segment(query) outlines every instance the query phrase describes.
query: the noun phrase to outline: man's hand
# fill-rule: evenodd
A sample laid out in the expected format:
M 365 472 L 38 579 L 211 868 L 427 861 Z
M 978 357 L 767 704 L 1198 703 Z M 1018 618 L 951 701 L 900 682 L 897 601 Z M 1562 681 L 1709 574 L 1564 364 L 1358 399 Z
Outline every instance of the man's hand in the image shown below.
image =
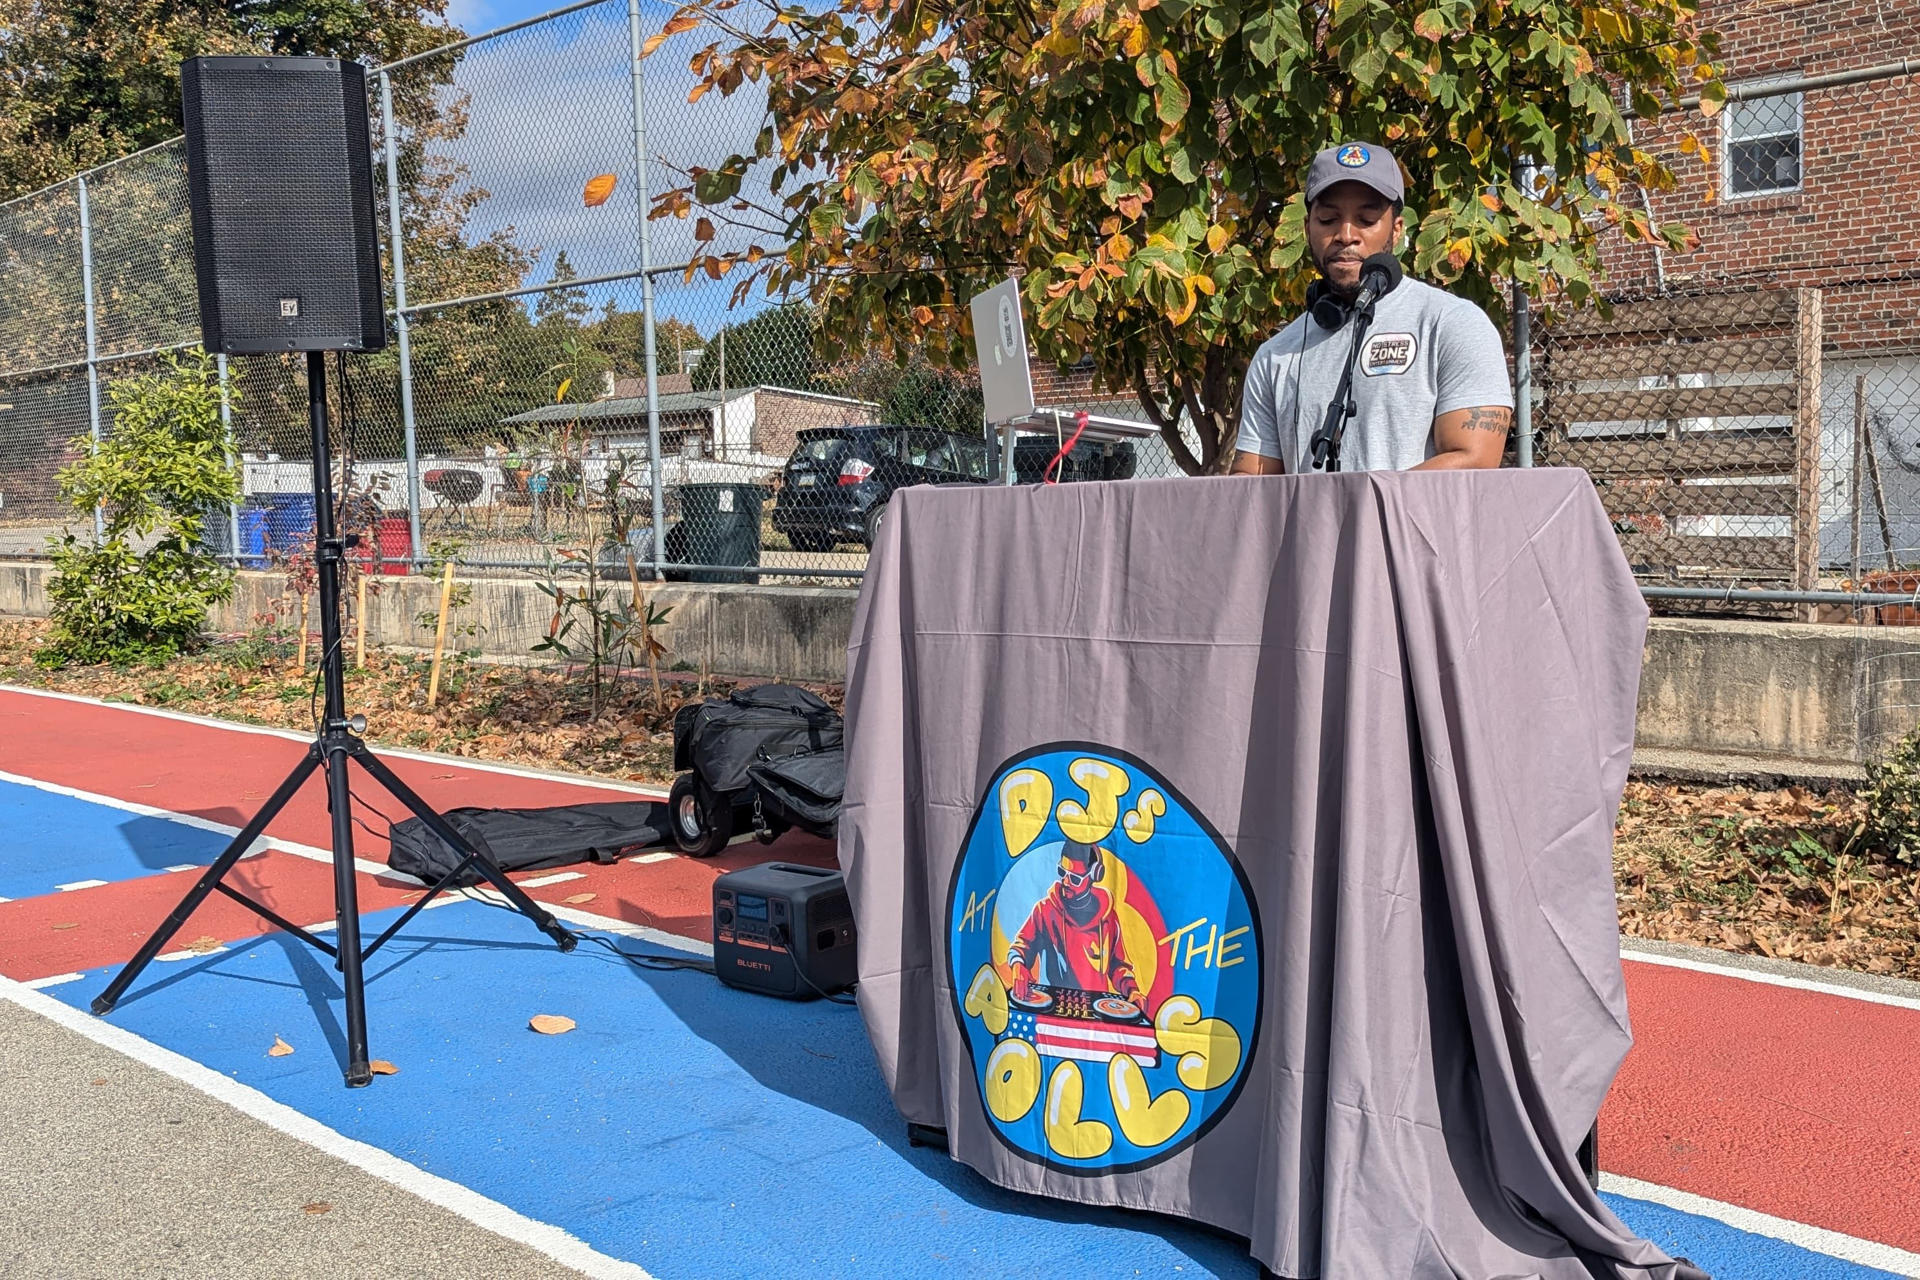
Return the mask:
M 1033 985 L 1032 972 L 1029 966 L 1023 962 L 1017 961 L 1011 966 L 1014 977 L 1012 993 L 1014 999 L 1028 1003 L 1033 997 Z
M 1433 426 L 1436 454 L 1412 469 L 1417 470 L 1455 469 L 1491 469 L 1499 467 L 1512 421 L 1512 411 L 1506 407 L 1481 406 L 1451 411 L 1436 417 Z

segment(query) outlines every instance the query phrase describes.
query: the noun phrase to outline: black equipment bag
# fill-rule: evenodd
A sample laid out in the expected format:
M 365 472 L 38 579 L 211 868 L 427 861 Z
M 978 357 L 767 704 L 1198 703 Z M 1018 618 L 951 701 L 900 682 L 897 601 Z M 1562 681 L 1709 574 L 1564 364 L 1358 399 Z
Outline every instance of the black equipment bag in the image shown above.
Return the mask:
M 761 761 L 750 766 L 747 773 L 755 789 L 755 799 L 765 818 L 795 826 L 827 839 L 836 834 L 846 776 L 843 746 L 818 751 Z
M 592 803 L 536 809 L 458 808 L 442 815 L 453 830 L 504 871 L 541 869 L 588 861 L 608 864 L 629 853 L 668 843 L 667 807 L 654 801 Z M 437 883 L 461 858 L 416 816 L 390 826 L 390 867 L 430 884 Z M 471 866 L 451 883 L 460 887 L 480 883 L 483 877 Z
M 737 794 L 749 786 L 748 770 L 757 760 L 839 747 L 844 739 L 842 718 L 821 698 L 801 688 L 780 684 L 768 684 L 734 691 L 728 698 L 681 707 L 674 716 L 674 770 L 692 770 L 715 794 Z

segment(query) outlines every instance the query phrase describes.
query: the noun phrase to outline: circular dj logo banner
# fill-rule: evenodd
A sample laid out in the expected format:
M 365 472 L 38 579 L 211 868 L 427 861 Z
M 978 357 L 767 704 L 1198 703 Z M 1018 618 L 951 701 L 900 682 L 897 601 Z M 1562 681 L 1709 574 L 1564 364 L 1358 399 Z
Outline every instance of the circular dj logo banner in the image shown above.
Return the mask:
M 1237 861 L 1212 826 L 1146 764 L 1124 753 L 1090 744 L 1066 743 L 1034 748 L 1001 765 L 975 815 L 953 877 L 948 908 L 948 954 L 955 1007 L 989 1123 L 1012 1149 L 1052 1167 L 1088 1173 L 1121 1172 L 1162 1160 L 1198 1138 L 1233 1104 L 1256 1043 L 1261 1003 L 1261 937 L 1251 892 Z

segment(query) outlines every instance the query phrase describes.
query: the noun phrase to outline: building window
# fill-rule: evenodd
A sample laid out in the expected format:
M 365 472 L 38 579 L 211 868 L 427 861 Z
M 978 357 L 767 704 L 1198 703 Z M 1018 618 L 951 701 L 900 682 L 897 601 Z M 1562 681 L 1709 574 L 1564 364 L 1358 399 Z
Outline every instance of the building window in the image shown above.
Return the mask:
M 1799 191 L 1802 184 L 1802 94 L 1791 94 L 1728 103 L 1724 113 L 1724 140 L 1725 188 L 1729 196 L 1738 197 Z

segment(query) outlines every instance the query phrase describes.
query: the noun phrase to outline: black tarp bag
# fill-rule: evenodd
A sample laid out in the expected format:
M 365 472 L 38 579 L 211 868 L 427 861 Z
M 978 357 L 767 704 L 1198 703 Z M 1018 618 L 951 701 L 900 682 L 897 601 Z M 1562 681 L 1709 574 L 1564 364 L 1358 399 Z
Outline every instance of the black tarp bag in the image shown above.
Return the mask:
M 825 701 L 809 691 L 788 685 L 768 684 L 734 691 L 728 698 L 681 707 L 675 714 L 675 771 L 692 770 L 713 794 L 725 795 L 743 792 L 749 786 L 748 769 L 758 760 L 839 747 L 843 739 L 843 720 Z
M 654 801 L 592 803 L 534 809 L 457 808 L 442 815 L 454 830 L 504 871 L 541 869 L 585 862 L 609 863 L 630 853 L 668 843 L 667 807 Z M 416 816 L 390 826 L 390 867 L 430 884 L 437 883 L 461 858 Z M 452 882 L 456 886 L 475 885 L 483 879 L 471 866 Z
M 844 748 L 838 745 L 824 750 L 759 761 L 750 766 L 747 773 L 753 786 L 754 801 L 764 819 L 791 825 L 828 839 L 835 835 L 846 778 Z

